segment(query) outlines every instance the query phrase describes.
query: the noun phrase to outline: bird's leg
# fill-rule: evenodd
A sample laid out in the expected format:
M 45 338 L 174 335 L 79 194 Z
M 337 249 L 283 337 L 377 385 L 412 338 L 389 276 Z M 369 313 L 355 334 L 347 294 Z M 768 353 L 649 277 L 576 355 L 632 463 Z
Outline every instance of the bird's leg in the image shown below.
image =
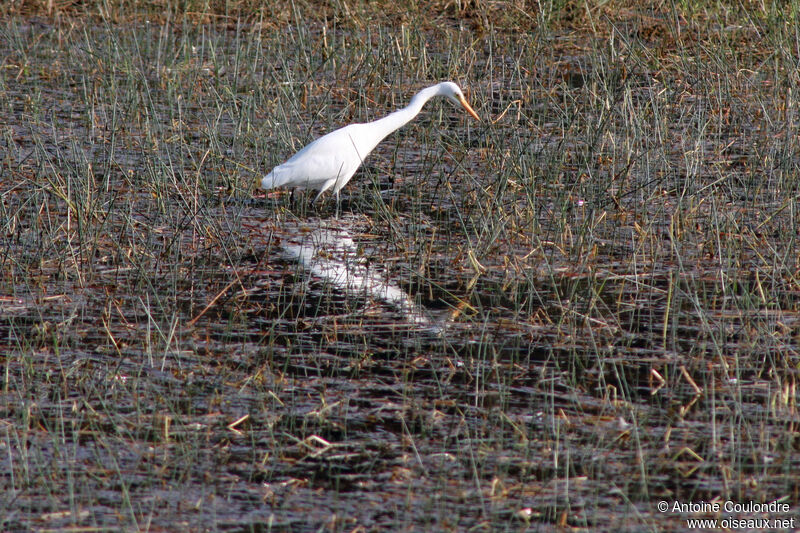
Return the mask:
M 306 198 L 304 194 L 298 192 L 299 189 L 295 187 L 291 189 L 289 201 L 290 205 L 289 207 L 292 212 L 298 212 L 301 216 L 305 215 L 304 201 Z

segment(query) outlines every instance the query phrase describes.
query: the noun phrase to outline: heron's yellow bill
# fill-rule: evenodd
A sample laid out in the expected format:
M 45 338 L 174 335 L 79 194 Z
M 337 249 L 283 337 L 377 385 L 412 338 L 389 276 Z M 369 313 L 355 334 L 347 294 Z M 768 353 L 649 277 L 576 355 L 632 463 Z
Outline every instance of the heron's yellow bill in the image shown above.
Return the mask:
M 480 120 L 479 116 L 477 114 L 462 95 L 459 98 L 460 102 L 462 105 L 470 115 L 474 117 L 475 119 Z

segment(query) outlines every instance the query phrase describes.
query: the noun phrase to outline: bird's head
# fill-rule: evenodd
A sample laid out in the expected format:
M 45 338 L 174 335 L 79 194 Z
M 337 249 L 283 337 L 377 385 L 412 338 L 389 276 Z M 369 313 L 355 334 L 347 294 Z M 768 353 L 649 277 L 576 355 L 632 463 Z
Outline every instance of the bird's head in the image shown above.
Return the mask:
M 446 97 L 456 104 L 460 105 L 472 116 L 476 119 L 480 120 L 477 114 L 469 104 L 467 101 L 458 85 L 452 82 L 444 82 L 439 85 L 439 94 Z

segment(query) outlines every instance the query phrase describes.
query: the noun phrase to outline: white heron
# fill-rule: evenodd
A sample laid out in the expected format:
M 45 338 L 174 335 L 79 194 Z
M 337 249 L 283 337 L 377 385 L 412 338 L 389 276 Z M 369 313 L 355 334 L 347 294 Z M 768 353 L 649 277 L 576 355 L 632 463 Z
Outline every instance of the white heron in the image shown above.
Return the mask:
M 319 190 L 314 202 L 327 190 L 331 189 L 336 196 L 338 212 L 339 192 L 353 176 L 366 157 L 384 138 L 416 117 L 426 102 L 435 96 L 443 96 L 460 105 L 474 118 L 480 120 L 477 114 L 466 100 L 460 88 L 454 82 L 443 82 L 422 90 L 414 96 L 408 106 L 396 111 L 381 119 L 367 123 L 359 123 L 346 126 L 320 137 L 303 148 L 283 164 L 277 166 L 261 180 L 261 187 L 267 190 L 283 186 Z

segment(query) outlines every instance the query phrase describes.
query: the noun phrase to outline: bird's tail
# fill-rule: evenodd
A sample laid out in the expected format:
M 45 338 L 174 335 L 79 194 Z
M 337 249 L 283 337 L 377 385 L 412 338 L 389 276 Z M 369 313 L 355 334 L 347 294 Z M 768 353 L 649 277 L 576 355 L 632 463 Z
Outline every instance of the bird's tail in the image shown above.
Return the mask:
M 273 170 L 268 174 L 262 178 L 261 183 L 261 187 L 267 190 L 279 187 L 285 184 L 285 180 L 278 175 Z

